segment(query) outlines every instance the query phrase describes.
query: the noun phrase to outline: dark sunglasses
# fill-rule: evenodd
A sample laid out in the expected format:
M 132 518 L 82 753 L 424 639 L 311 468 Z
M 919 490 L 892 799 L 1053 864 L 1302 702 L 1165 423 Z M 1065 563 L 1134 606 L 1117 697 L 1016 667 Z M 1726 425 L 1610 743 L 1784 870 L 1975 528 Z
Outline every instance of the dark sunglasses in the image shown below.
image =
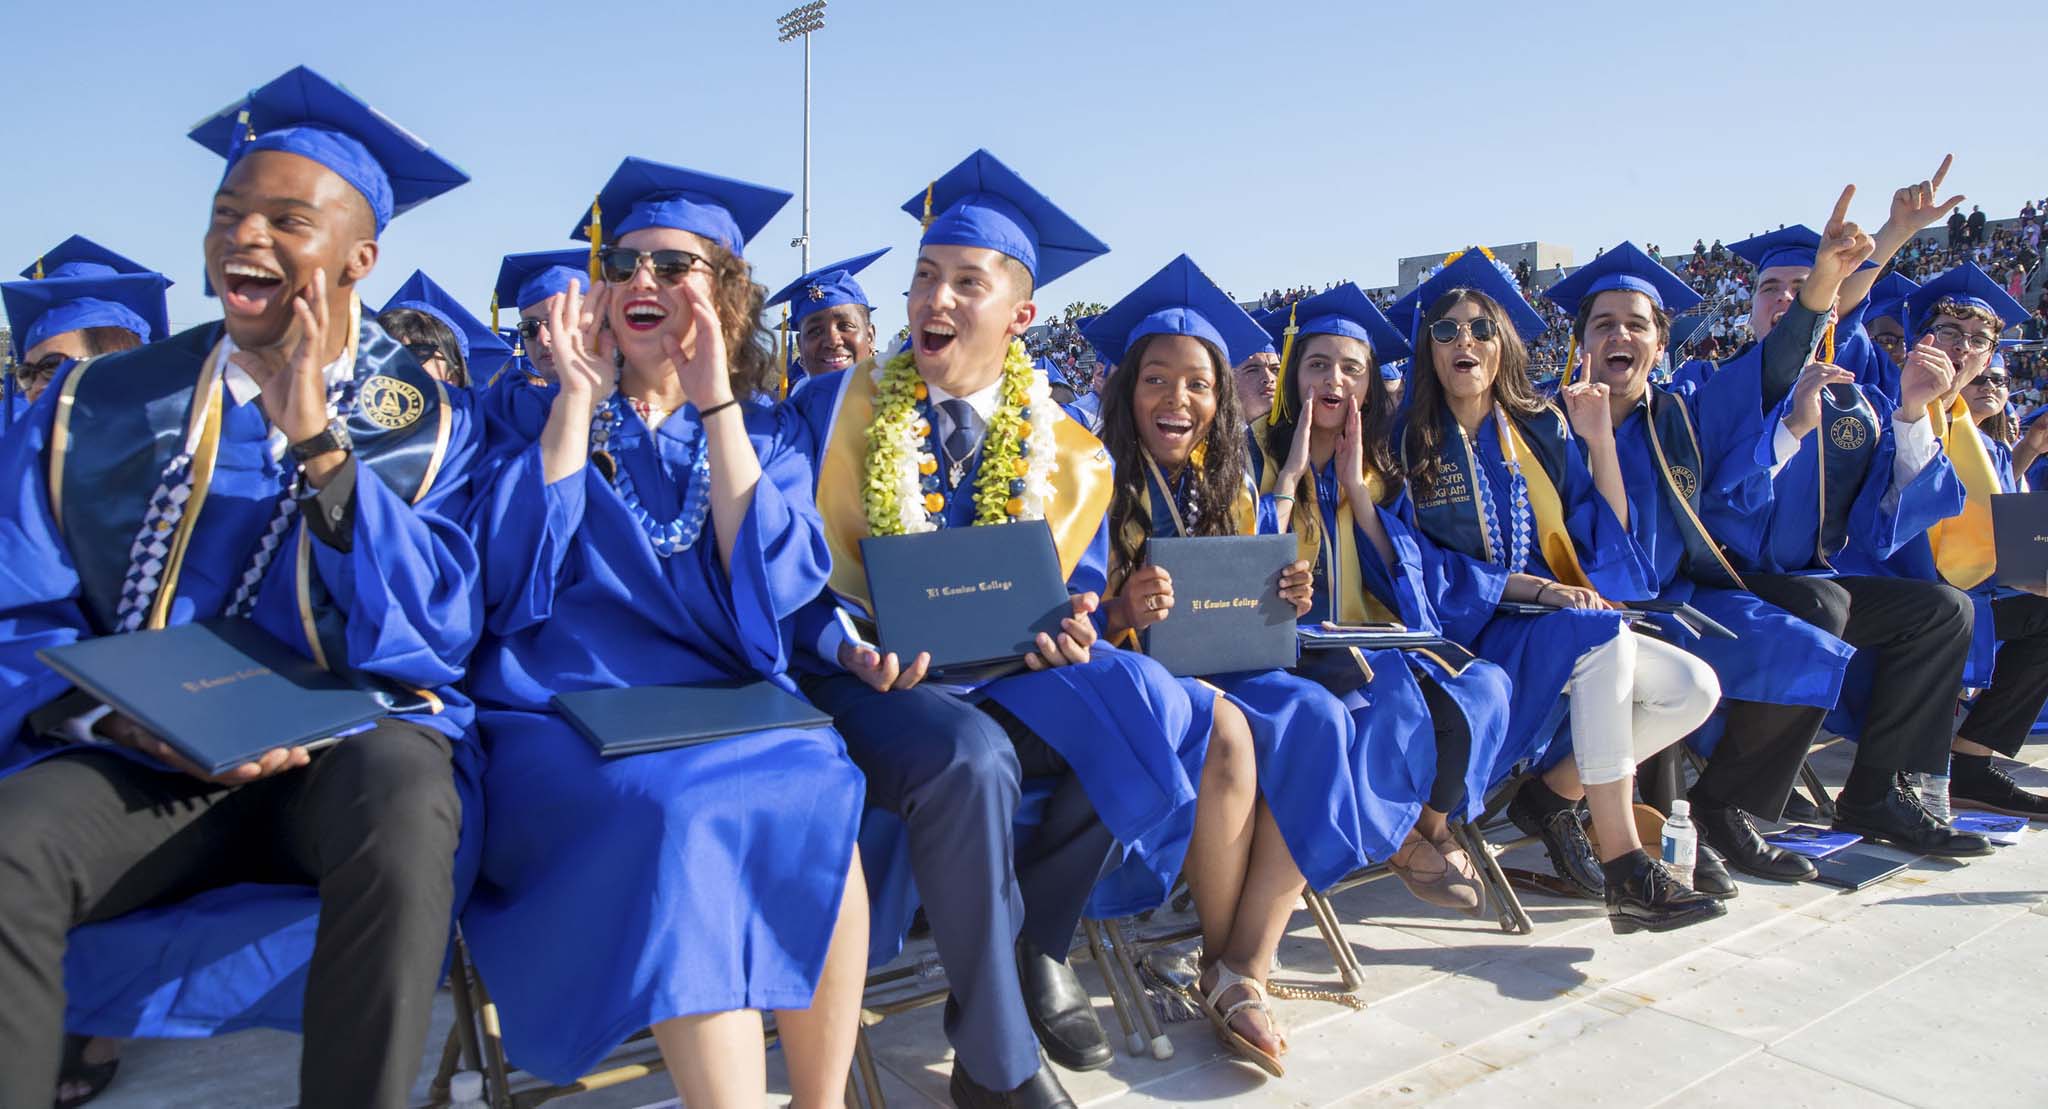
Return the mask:
M 404 344 L 408 352 L 422 365 L 434 358 L 446 358 L 443 350 L 438 344 L 430 342 L 412 342 Z
M 535 339 L 540 332 L 549 326 L 546 320 L 537 318 L 521 319 L 517 325 L 517 333 L 525 340 L 529 342 Z
M 25 382 L 45 379 L 52 376 L 66 361 L 70 360 L 70 356 L 58 353 L 50 353 L 35 361 L 15 363 L 13 370 L 17 378 Z
M 613 284 L 624 284 L 631 281 L 643 261 L 647 263 L 658 280 L 671 285 L 679 283 L 690 270 L 705 260 L 702 256 L 689 251 L 673 249 L 642 251 L 621 247 L 610 247 L 599 253 L 600 272 L 604 280 Z
M 1429 328 L 1429 334 L 1436 343 L 1447 345 L 1457 342 L 1461 334 L 1468 333 L 1475 342 L 1487 342 L 1496 338 L 1496 329 L 1492 319 L 1481 317 L 1470 321 L 1469 325 L 1448 319 L 1441 319 L 1432 323 Z
M 2007 388 L 2010 380 L 2008 376 L 2004 374 L 1985 373 L 1980 375 L 1974 380 L 1974 384 L 1990 387 L 2001 388 Z

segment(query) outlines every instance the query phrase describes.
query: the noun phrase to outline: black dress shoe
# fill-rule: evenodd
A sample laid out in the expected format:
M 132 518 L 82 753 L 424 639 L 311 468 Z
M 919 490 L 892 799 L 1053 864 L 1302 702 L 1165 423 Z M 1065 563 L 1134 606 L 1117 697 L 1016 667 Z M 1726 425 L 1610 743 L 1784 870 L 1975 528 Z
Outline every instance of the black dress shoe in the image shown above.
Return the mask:
M 1994 848 L 1984 836 L 1958 832 L 1939 822 L 1925 809 L 1920 800 L 1905 784 L 1902 776 L 1896 776 L 1892 786 L 1876 802 L 1858 803 L 1845 796 L 1836 800 L 1837 815 L 1833 823 L 1835 830 L 1856 833 L 1866 839 L 1921 854 L 1948 857 L 1972 857 L 1990 855 Z
M 1051 1061 L 1070 1070 L 1085 1071 L 1103 1068 L 1113 1060 L 1113 1052 L 1105 1032 L 1095 1014 L 1090 996 L 1071 967 L 1065 962 L 1038 951 L 1029 941 L 1019 940 L 1017 951 L 1020 984 L 1029 1021 Z
M 1605 898 L 1611 928 L 1615 934 L 1626 935 L 1637 931 L 1666 932 L 1723 916 L 1727 910 L 1720 901 L 1685 886 L 1661 863 L 1640 849 L 1604 865 L 1608 871 Z
M 1532 798 L 1531 790 L 1542 788 L 1540 782 L 1532 781 L 1517 792 L 1508 805 L 1507 813 L 1515 825 L 1526 834 L 1540 837 L 1556 873 L 1579 888 L 1589 897 L 1596 898 L 1602 895 L 1605 886 L 1600 864 L 1579 818 L 1578 805 L 1572 804 L 1548 812 Z
M 1762 838 L 1745 812 L 1735 807 L 1696 806 L 1692 812 L 1701 834 L 1702 849 L 1710 845 L 1735 869 L 1752 876 L 1769 880 L 1790 882 L 1815 879 L 1818 869 L 1806 858 L 1776 847 Z
M 962 1109 L 1073 1109 L 1075 1103 L 1049 1067 L 1042 1065 L 1034 1075 L 1017 1089 L 1005 1091 L 991 1090 L 977 1083 L 956 1059 L 949 1084 L 949 1092 L 954 1105 Z
M 1954 758 L 1950 786 L 1951 803 L 1956 808 L 1984 811 L 2048 822 L 2048 798 L 2023 789 L 1989 757 L 1972 758 L 1959 755 Z
M 1718 900 L 1727 900 L 1738 895 L 1739 889 L 1732 880 L 1722 856 L 1702 838 L 1697 843 L 1696 857 L 1692 877 L 1692 886 L 1695 891 Z

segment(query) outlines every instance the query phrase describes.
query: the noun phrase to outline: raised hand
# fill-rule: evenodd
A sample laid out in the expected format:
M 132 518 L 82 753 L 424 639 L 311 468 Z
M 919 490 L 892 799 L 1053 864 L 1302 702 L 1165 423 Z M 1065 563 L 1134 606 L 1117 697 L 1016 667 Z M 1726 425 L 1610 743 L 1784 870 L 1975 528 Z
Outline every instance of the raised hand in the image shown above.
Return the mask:
M 1816 362 L 1806 366 L 1793 387 L 1790 404 L 1782 422 L 1788 433 L 1800 439 L 1820 425 L 1822 389 L 1831 384 L 1854 384 L 1854 373 L 1832 364 Z
M 609 334 L 604 329 L 605 312 L 609 302 L 611 286 L 601 284 L 593 294 L 585 298 L 580 281 L 572 280 L 563 295 L 553 299 L 549 307 L 549 324 L 561 393 L 559 401 L 568 402 L 573 410 L 582 410 L 586 416 L 590 407 L 609 394 L 614 375 Z
M 1936 200 L 1946 175 L 1952 165 L 1953 155 L 1947 154 L 1931 178 L 1897 189 L 1893 195 L 1886 226 L 1910 234 L 1945 220 L 1967 198 L 1959 193 L 1945 201 Z
M 1056 640 L 1043 632 L 1036 636 L 1036 652 L 1025 656 L 1027 667 L 1033 671 L 1088 663 L 1092 657 L 1091 650 L 1097 636 L 1090 616 L 1097 608 L 1100 599 L 1093 593 L 1084 593 L 1071 597 L 1072 615 L 1062 621 L 1062 632 Z
M 1360 501 L 1365 495 L 1365 452 L 1363 443 L 1362 412 L 1355 406 L 1348 406 L 1345 422 L 1339 433 L 1335 454 L 1336 471 L 1341 485 L 1353 503 L 1354 515 L 1368 510 L 1370 506 Z
M 686 397 L 700 410 L 732 399 L 729 375 L 727 348 L 716 309 L 709 297 L 693 282 L 685 281 L 678 287 L 692 316 L 687 345 L 681 334 L 674 334 L 670 354 L 679 383 Z
M 1933 340 L 1931 336 L 1925 336 L 1912 348 L 1901 371 L 1900 395 L 1901 407 L 1895 418 L 1911 424 L 1925 417 L 1930 404 L 1950 394 L 1956 379 L 1957 370 L 1946 353 Z
M 1310 465 L 1310 437 L 1312 420 L 1308 405 L 1304 404 L 1299 412 L 1287 457 L 1277 477 L 1274 492 L 1291 496 L 1295 494 Z M 1277 397 L 1275 404 L 1282 403 Z
M 1313 578 L 1311 566 L 1307 560 L 1299 560 L 1282 569 L 1279 576 L 1278 591 L 1281 598 L 1294 606 L 1297 618 L 1305 616 L 1313 605 Z
M 309 286 L 293 297 L 292 308 L 299 334 L 298 341 L 280 367 L 253 351 L 237 351 L 230 359 L 258 383 L 261 390 L 261 404 L 271 423 L 292 443 L 315 437 L 327 427 L 328 419 L 324 352 L 329 341 L 331 324 L 327 293 L 327 277 L 323 268 L 315 268 Z
M 1575 433 L 1591 447 L 1604 443 L 1611 444 L 1613 439 L 1613 423 L 1609 400 L 1609 387 L 1601 383 L 1581 382 L 1564 386 L 1560 393 L 1568 418 Z
M 1876 251 L 1875 240 L 1848 218 L 1848 209 L 1857 188 L 1852 184 L 1844 188 L 1821 234 L 1821 241 L 1816 252 L 1816 263 L 1809 284 L 1818 279 L 1829 285 L 1838 287 L 1842 278 L 1852 273 Z

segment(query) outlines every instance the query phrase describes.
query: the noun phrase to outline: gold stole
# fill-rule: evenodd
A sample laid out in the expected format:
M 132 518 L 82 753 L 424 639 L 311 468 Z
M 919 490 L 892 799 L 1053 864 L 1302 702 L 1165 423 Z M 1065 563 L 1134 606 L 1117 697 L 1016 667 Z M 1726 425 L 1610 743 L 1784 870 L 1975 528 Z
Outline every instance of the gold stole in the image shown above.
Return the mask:
M 1400 623 L 1400 618 L 1364 587 L 1354 513 L 1339 484 L 1339 503 L 1335 510 L 1335 557 L 1322 559 L 1324 572 L 1316 587 L 1332 598 L 1332 613 L 1335 623 L 1352 626 L 1374 623 Z M 1299 555 L 1315 568 L 1320 552 L 1320 504 L 1312 474 L 1305 482 L 1309 502 L 1305 507 L 1319 523 L 1318 536 L 1296 532 Z M 1281 463 L 1266 451 L 1260 493 L 1273 494 Z M 1376 473 L 1365 474 L 1366 486 L 1376 505 L 1386 493 Z
M 1504 450 L 1511 462 L 1518 463 L 1527 489 L 1539 548 L 1558 582 L 1584 588 L 1593 588 L 1579 561 L 1574 543 L 1567 528 L 1561 497 L 1539 458 L 1528 447 L 1515 423 L 1496 407 L 1495 414 Z M 1480 473 L 1476 451 L 1469 451 L 1473 481 L 1485 480 Z
M 1930 403 L 1929 418 L 1936 421 L 1944 451 L 1965 488 L 1967 497 L 1962 514 L 1934 523 L 1927 535 L 1939 572 L 1949 584 L 1968 591 L 1988 579 L 1997 567 L 1989 498 L 2001 490 L 1995 466 L 1961 396 L 1956 397 L 1945 414 Z
M 876 415 L 872 359 L 843 372 L 818 467 L 816 501 L 833 561 L 829 586 L 835 594 L 872 614 L 859 541 L 870 534 L 862 492 L 867 480 L 867 433 Z M 1053 492 L 1046 515 L 1066 578 L 1074 573 L 1105 517 L 1112 494 L 1111 466 L 1099 441 L 1061 410 L 1054 419 L 1056 465 L 1051 477 Z

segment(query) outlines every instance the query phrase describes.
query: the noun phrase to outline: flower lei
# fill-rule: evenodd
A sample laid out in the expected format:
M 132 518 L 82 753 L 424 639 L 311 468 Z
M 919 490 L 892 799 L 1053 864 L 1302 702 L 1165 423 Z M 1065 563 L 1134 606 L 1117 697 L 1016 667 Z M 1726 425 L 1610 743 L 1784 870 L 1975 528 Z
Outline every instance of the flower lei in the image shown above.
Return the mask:
M 867 447 L 862 486 L 863 505 L 871 535 L 882 536 L 928 532 L 942 527 L 946 500 L 930 443 L 931 411 L 928 389 L 916 371 L 913 353 L 907 350 L 869 371 L 877 389 L 875 417 L 866 432 Z M 975 526 L 1043 518 L 1053 491 L 1050 478 L 1056 467 L 1053 426 L 1058 414 L 1046 380 L 1037 373 L 1022 344 L 1013 340 L 1005 356 L 998 388 L 998 405 L 986 424 L 974 494 Z

